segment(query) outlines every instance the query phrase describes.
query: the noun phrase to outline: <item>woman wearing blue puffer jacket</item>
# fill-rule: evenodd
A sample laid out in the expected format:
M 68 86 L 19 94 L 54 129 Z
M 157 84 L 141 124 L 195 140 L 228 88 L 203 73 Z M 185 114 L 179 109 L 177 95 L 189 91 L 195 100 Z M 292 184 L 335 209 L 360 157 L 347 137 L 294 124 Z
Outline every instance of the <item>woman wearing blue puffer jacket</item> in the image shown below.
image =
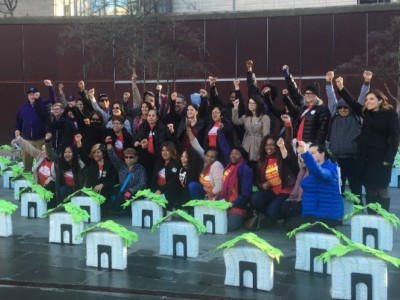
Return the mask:
M 285 225 L 286 230 L 290 231 L 307 222 L 314 223 L 312 222 L 320 221 L 333 228 L 342 224 L 343 208 L 343 202 L 340 190 L 340 178 L 337 165 L 324 145 L 312 144 L 307 151 L 307 144 L 301 140 L 298 151 L 309 171 L 309 175 L 302 180 L 301 185 L 303 189 L 302 212 L 301 216 L 293 219 Z M 324 232 L 324 228 L 314 228 L 312 231 Z

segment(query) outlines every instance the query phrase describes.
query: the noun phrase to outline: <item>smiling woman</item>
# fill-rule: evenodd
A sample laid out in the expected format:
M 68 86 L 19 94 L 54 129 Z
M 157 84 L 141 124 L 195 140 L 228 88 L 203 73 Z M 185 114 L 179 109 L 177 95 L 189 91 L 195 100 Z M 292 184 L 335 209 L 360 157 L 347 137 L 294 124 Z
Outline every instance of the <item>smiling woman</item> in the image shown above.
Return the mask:
M 389 211 L 390 207 L 390 200 L 388 192 L 388 187 L 391 177 L 392 167 L 399 142 L 399 129 L 398 116 L 388 101 L 387 97 L 380 90 L 374 90 L 367 93 L 364 107 L 344 88 L 343 79 L 340 77 L 336 79 L 339 94 L 358 115 L 362 116 L 364 120 L 361 128 L 361 132 L 357 139 L 357 157 L 355 167 L 356 176 L 360 177 L 366 190 L 366 200 L 367 204 L 376 202 L 381 204 L 383 208 Z

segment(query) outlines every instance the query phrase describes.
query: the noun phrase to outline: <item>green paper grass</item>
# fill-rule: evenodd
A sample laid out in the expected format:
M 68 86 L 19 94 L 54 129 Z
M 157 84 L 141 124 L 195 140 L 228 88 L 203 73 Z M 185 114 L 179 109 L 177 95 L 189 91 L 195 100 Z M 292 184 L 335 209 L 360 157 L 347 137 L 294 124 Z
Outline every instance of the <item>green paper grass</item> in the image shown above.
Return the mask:
M 12 171 L 12 177 L 16 177 L 21 174 L 23 173 L 23 168 L 22 168 L 17 164 L 13 163 L 9 165 L 1 171 L 1 175 L 2 175 L 7 171 Z
M 389 255 L 384 252 L 384 251 L 371 248 L 360 243 L 351 243 L 347 245 L 342 245 L 340 244 L 336 246 L 328 251 L 321 254 L 317 259 L 322 259 L 325 263 L 329 261 L 332 257 L 339 257 L 344 255 L 350 252 L 358 250 L 372 255 L 378 258 L 386 261 L 399 268 L 400 264 L 400 259 Z
M 0 150 L 12 150 L 12 147 L 9 145 L 8 145 L 4 144 L 6 145 L 1 145 L 0 148 Z
M 357 195 L 350 192 L 349 191 L 345 191 L 343 194 L 343 195 L 347 201 L 350 201 L 357 204 L 361 203 L 360 195 Z
M 175 215 L 177 215 L 189 222 L 193 224 L 197 229 L 199 234 L 202 233 L 206 233 L 206 227 L 198 220 L 192 217 L 192 216 L 181 210 L 175 210 L 177 211 L 173 211 L 166 216 L 158 220 L 158 222 L 153 225 L 151 231 L 152 229 L 152 232 L 163 222 L 168 219 L 174 216 Z
M 168 203 L 168 202 L 163 195 L 158 194 L 154 193 L 149 189 L 145 189 L 143 190 L 139 190 L 134 196 L 129 199 L 126 200 L 124 204 L 122 204 L 122 207 L 125 208 L 129 207 L 133 201 L 137 200 L 140 198 L 145 198 L 154 202 L 160 206 L 164 208 L 165 208 Z
M 35 182 L 34 177 L 32 173 L 24 172 L 19 175 L 11 179 L 11 181 L 21 180 L 22 179 L 26 180 L 31 183 L 34 184 L 35 184 Z
M 362 212 L 363 213 L 366 208 L 369 208 L 373 210 L 379 215 L 383 217 L 387 222 L 392 224 L 394 228 L 397 228 L 398 223 L 399 224 L 400 220 L 396 215 L 388 212 L 387 210 L 383 209 L 379 203 L 370 203 L 366 206 L 354 205 L 353 210 L 352 212 L 344 216 L 343 219 L 347 219 L 358 213 Z
M 91 231 L 97 229 L 104 229 L 106 230 L 114 233 L 121 237 L 125 242 L 126 247 L 131 247 L 132 243 L 137 241 L 138 240 L 138 236 L 135 232 L 127 230 L 126 228 L 114 222 L 114 221 L 109 220 L 104 222 L 98 223 L 95 225 L 91 227 L 87 228 L 78 235 L 77 237 L 83 237 L 84 234 L 86 234 Z
M 8 201 L 1 199 L 0 200 L 0 213 L 11 214 L 15 212 L 17 210 L 18 206 Z
M 84 188 L 78 190 L 73 193 L 64 199 L 63 202 L 67 202 L 70 201 L 72 197 L 77 196 L 81 193 L 83 193 L 89 197 L 95 202 L 100 205 L 104 203 L 106 199 L 105 197 L 100 194 L 96 192 L 91 188 L 84 187 Z
M 221 249 L 234 247 L 237 243 L 243 240 L 244 240 L 253 245 L 269 256 L 273 259 L 275 259 L 279 264 L 280 260 L 280 257 L 284 255 L 283 254 L 281 250 L 274 247 L 267 242 L 256 235 L 257 234 L 251 233 L 245 233 L 232 239 L 218 246 L 215 250 L 216 251 Z
M 224 200 L 192 200 L 182 206 L 186 207 L 203 206 L 204 206 L 216 209 L 225 210 L 226 210 L 232 207 L 232 203 L 228 202 Z
M 36 193 L 39 197 L 40 198 L 47 202 L 50 202 L 52 199 L 54 195 L 54 193 L 45 189 L 44 187 L 38 184 L 31 184 L 31 185 L 22 189 L 18 192 L 18 195 L 20 195 L 23 193 L 28 192 L 32 192 Z
M 303 224 L 297 228 L 287 233 L 287 236 L 290 238 L 296 235 L 297 232 L 303 231 L 309 228 L 311 228 L 317 225 L 319 225 L 329 230 L 340 239 L 344 241 L 348 244 L 351 243 L 351 240 L 341 232 L 330 227 L 324 223 L 323 222 L 319 222 L 309 223 L 309 222 Z
M 0 156 L 0 163 L 2 163 L 7 166 L 8 165 L 12 164 L 12 161 L 9 159 L 3 156 Z
M 84 210 L 78 206 L 77 206 L 70 202 L 66 203 L 62 203 L 60 204 L 56 207 L 52 209 L 47 210 L 43 215 L 44 217 L 48 216 L 52 213 L 65 211 L 70 214 L 72 218 L 74 223 L 77 224 L 86 220 L 91 217 L 90 216 L 86 210 Z

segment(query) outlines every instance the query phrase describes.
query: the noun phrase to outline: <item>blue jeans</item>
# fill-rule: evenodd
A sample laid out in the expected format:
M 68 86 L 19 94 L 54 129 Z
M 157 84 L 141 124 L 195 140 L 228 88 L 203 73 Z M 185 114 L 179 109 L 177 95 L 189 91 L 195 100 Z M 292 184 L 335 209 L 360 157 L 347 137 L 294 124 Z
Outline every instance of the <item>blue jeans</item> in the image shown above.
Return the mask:
M 279 220 L 284 218 L 281 208 L 283 203 L 289 196 L 289 194 L 283 194 L 275 195 L 272 191 L 268 189 L 269 190 L 260 190 L 252 195 L 250 200 L 252 204 L 258 212 L 265 213 L 267 217 L 272 220 Z
M 227 217 L 228 227 L 228 231 L 233 231 L 239 229 L 244 222 L 246 218 L 238 214 L 232 213 L 228 213 Z
M 190 199 L 205 199 L 205 196 L 206 194 L 202 185 L 198 182 L 193 181 L 188 184 L 189 193 L 190 195 Z
M 61 185 L 58 190 L 58 200 L 60 204 L 66 197 L 73 193 L 73 189 L 70 187 L 65 185 Z

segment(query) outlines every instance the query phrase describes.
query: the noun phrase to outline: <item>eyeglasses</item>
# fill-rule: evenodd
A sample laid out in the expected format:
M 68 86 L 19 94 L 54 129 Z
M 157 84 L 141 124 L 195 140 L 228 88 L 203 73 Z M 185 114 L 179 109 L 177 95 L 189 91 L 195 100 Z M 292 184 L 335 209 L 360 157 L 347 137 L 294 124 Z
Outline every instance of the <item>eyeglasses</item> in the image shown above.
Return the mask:
M 137 157 L 135 156 L 126 156 L 123 158 L 128 159 L 133 159 Z
M 91 119 L 91 122 L 98 123 L 102 122 L 101 121 L 100 119 Z
M 114 107 L 111 109 L 116 110 L 120 110 L 120 107 Z
M 107 102 L 110 100 L 106 98 L 103 98 L 98 101 L 103 102 Z
M 348 109 L 348 107 L 344 106 L 339 106 L 338 105 L 337 110 L 344 109 Z
M 305 92 L 305 95 L 314 95 L 314 93 L 312 92 Z
M 122 125 L 122 123 L 120 122 L 112 122 L 112 125 Z

